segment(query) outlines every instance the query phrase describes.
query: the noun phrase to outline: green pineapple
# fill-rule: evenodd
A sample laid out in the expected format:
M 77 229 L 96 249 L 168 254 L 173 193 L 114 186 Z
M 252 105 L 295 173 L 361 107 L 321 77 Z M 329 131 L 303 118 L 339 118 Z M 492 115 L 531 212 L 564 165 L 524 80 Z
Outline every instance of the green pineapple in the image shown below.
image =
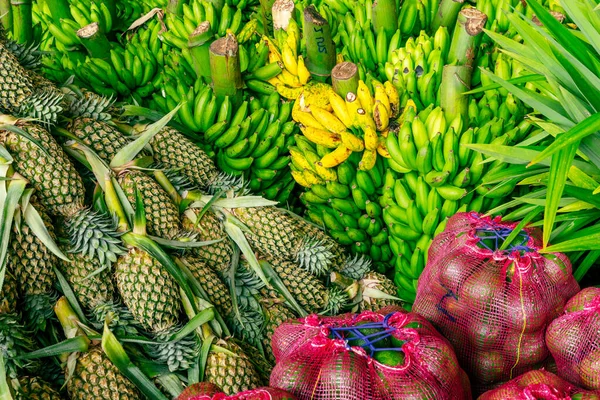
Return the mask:
M 154 136 L 150 142 L 154 155 L 155 161 L 160 163 L 167 168 L 174 169 L 178 169 L 180 174 L 184 175 L 195 185 L 200 188 L 210 187 L 217 183 L 219 172 L 214 163 L 202 149 L 175 129 L 170 127 L 165 127 L 159 133 Z
M 365 275 L 363 279 L 359 281 L 362 291 L 362 299 L 359 305 L 359 310 L 362 311 L 366 310 L 375 311 L 387 306 L 396 305 L 401 305 L 400 300 L 389 299 L 385 298 L 379 298 L 375 296 L 371 296 L 369 292 L 370 289 L 376 289 L 391 296 L 397 296 L 397 288 L 393 281 L 392 281 L 384 275 L 373 271 L 371 271 Z
M 262 386 L 258 373 L 248 357 L 238 345 L 231 341 L 227 342 L 223 340 L 219 340 L 216 345 L 233 353 L 234 355 L 229 354 L 221 351 L 217 348 L 213 347 L 209 353 L 205 369 L 205 379 L 210 382 L 222 388 L 223 392 L 229 395 L 235 394 L 241 391 L 252 389 Z
M 0 314 L 14 313 L 17 311 L 18 293 L 17 282 L 15 277 L 10 271 L 6 270 L 2 287 L 0 289 Z
M 104 161 L 109 164 L 117 153 L 131 141 L 113 126 L 105 122 L 99 121 L 89 117 L 76 117 L 70 121 L 66 128 L 69 132 L 80 140 L 89 147 Z
M 91 118 L 97 121 L 103 121 L 107 122 L 111 120 L 110 109 L 114 102 L 113 98 L 107 98 L 85 89 L 72 86 L 63 89 L 65 92 L 65 114 L 72 117 Z
M 263 339 L 263 347 L 267 358 L 271 363 L 275 363 L 275 358 L 273 354 L 271 340 L 274 333 L 278 326 L 291 319 L 295 319 L 298 317 L 287 307 L 281 303 L 274 303 L 264 307 L 267 318 L 266 319 L 265 329 Z
M 115 261 L 118 255 L 123 252 L 116 230 L 115 221 L 109 216 L 96 213 L 84 206 L 85 192 L 82 180 L 71 161 L 51 135 L 42 127 L 26 122 L 20 122 L 15 126 L 38 142 L 38 145 L 21 134 L 6 130 L 0 132 L 0 143 L 3 143 L 14 158 L 13 166 L 17 172 L 24 176 L 35 190 L 37 198 L 46 207 L 49 214 L 64 219 L 65 230 L 70 240 L 71 251 L 86 253 L 99 258 L 102 263 L 109 263 Z
M 16 391 L 16 396 L 15 400 L 61 400 L 62 398 L 58 392 L 48 383 L 38 377 L 33 377 L 28 376 L 19 378 L 18 382 L 20 387 Z
M 182 221 L 183 228 L 187 231 L 194 232 L 199 234 L 198 240 L 206 241 L 224 239 L 220 242 L 207 246 L 192 249 L 194 255 L 206 262 L 208 266 L 219 273 L 223 274 L 230 268 L 233 251 L 233 246 L 228 236 L 218 215 L 211 210 L 206 211 L 200 220 L 197 218 L 201 210 L 189 208 L 184 214 Z
M 14 313 L 6 314 L 0 312 L 0 352 L 4 360 L 8 378 L 15 379 L 18 375 L 18 371 L 25 369 L 31 369 L 37 364 L 18 358 L 22 355 L 35 349 L 35 343 L 23 324 L 22 324 L 18 315 Z
M 139 400 L 141 396 L 134 384 L 122 375 L 119 371 L 106 356 L 100 347 L 93 347 L 86 353 L 79 355 L 73 375 L 67 384 L 67 390 L 71 400 L 101 400 L 108 399 L 131 400 Z
M 135 190 L 137 188 L 143 200 L 148 234 L 164 238 L 173 239 L 182 232 L 179 216 L 179 210 L 165 191 L 154 179 L 142 172 L 134 170 L 128 170 L 119 176 L 119 182 L 126 195 L 128 200 L 135 209 L 135 201 L 136 197 Z
M 47 320 L 52 318 L 53 314 L 52 306 L 56 299 L 53 287 L 56 277 L 52 267 L 57 266 L 57 258 L 36 236 L 24 220 L 20 227 L 13 226 L 13 232 L 9 250 L 10 261 L 9 266 L 15 276 L 24 304 L 24 315 L 29 325 L 35 330 L 45 330 Z M 36 209 L 42 218 L 49 233 L 54 238 L 52 222 L 49 217 L 40 206 L 36 204 Z M 31 199 L 33 205 L 35 199 Z

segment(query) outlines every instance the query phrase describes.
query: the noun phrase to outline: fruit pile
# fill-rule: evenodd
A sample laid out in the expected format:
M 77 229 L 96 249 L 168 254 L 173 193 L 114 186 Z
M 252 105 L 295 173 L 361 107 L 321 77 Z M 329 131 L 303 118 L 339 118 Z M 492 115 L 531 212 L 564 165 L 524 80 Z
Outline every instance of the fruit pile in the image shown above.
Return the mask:
M 597 302 L 587 290 L 562 307 L 582 287 L 596 284 L 591 268 L 598 263 L 600 163 L 599 157 L 600 57 L 597 0 L 107 0 L 0 0 L 0 392 L 9 399 L 42 398 L 244 398 L 407 398 L 467 398 L 537 367 L 557 365 L 559 377 L 585 389 L 598 390 Z M 344 320 L 319 340 L 342 352 L 319 362 L 327 366 L 326 380 L 313 376 L 316 360 L 283 359 L 281 326 Z M 505 215 L 490 237 L 486 229 L 452 225 L 457 217 Z M 547 389 L 568 396 L 577 388 L 552 387 L 550 382 L 518 383 L 510 391 Z M 407 319 L 391 330 L 381 309 L 386 308 Z M 417 337 L 436 337 L 437 343 L 425 349 Z M 423 355 L 422 350 L 442 354 L 436 361 Z M 498 348 L 513 345 L 516 355 Z

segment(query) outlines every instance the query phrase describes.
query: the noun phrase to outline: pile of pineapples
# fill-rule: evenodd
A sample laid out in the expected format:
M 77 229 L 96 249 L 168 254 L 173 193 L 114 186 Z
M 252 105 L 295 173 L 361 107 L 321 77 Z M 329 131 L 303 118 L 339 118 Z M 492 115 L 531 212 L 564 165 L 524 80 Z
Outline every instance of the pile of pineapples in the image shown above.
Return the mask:
M 36 73 L 40 55 L 3 37 L 0 43 L 0 185 L 1 220 L 0 257 L 0 392 L 12 392 L 16 398 L 82 399 L 111 398 L 173 398 L 188 384 L 207 380 L 232 393 L 266 384 L 274 360 L 269 339 L 280 322 L 311 313 L 335 314 L 345 310 L 366 310 L 397 302 L 395 285 L 383 276 L 370 271 L 368 259 L 347 256 L 343 248 L 320 229 L 273 202 L 251 194 L 242 182 L 219 171 L 209 157 L 186 136 L 167 125 L 177 109 L 155 123 L 112 119 L 117 108 L 105 98 L 69 85 L 60 89 Z

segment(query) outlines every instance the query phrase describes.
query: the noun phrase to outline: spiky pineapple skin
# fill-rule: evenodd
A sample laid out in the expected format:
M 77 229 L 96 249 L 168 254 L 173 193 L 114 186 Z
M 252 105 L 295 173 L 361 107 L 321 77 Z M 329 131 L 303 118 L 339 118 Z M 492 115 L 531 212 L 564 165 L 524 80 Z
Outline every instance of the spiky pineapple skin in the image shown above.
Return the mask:
M 196 279 L 200 284 L 208 296 L 208 301 L 213 304 L 222 316 L 225 317 L 230 316 L 233 312 L 233 306 L 229 290 L 219 276 L 204 262 L 200 259 L 192 256 L 186 256 L 183 260 Z
M 0 314 L 14 313 L 17 311 L 18 293 L 17 283 L 16 279 L 10 270 L 7 269 L 2 287 L 0 290 Z
M 74 292 L 80 304 L 85 308 L 92 311 L 100 305 L 110 303 L 114 300 L 115 289 L 113 283 L 110 270 L 106 269 L 90 277 L 91 274 L 103 267 L 97 258 L 91 258 L 87 255 L 80 253 L 73 253 L 68 255 L 72 262 L 61 262 L 61 269 Z
M 257 251 L 263 255 L 282 259 L 293 260 L 301 238 L 296 235 L 294 223 L 290 216 L 279 210 L 274 207 L 261 207 L 257 208 L 238 208 L 233 211 L 236 217 L 240 219 L 252 232 L 252 234 L 247 234 L 248 240 L 255 251 Z
M 184 214 L 182 221 L 183 228 L 187 231 L 195 232 L 199 234 L 199 240 L 205 240 L 203 241 L 225 239 L 220 242 L 214 244 L 193 249 L 194 255 L 206 262 L 209 267 L 220 273 L 224 273 L 230 266 L 233 253 L 233 248 L 228 236 L 223 227 L 222 223 L 214 212 L 209 210 L 205 213 L 197 224 L 193 222 Z M 192 212 L 198 216 L 199 210 L 189 210 L 186 212 Z
M 22 103 L 31 95 L 33 89 L 33 85 L 28 78 L 24 68 L 20 65 L 17 59 L 12 52 L 7 49 L 3 43 L 0 43 L 0 108 L 9 111 L 16 111 Z
M 110 163 L 119 150 L 128 144 L 131 141 L 115 128 L 115 127 L 104 122 L 98 121 L 92 118 L 82 117 L 76 117 L 67 126 L 67 130 L 77 137 L 86 145 L 95 151 L 100 158 L 107 163 Z
M 102 400 L 106 399 L 131 400 L 136 400 L 141 398 L 139 393 L 134 384 L 122 375 L 117 368 L 110 361 L 99 347 L 94 347 L 90 351 L 79 356 L 73 376 L 67 383 L 67 390 L 72 400 Z
M 16 394 L 16 400 L 61 400 L 62 398 L 59 393 L 50 386 L 51 385 L 38 377 L 22 377 L 18 379 L 20 387 Z
M 238 392 L 262 386 L 258 374 L 247 356 L 238 345 L 232 342 L 218 341 L 217 345 L 226 349 L 237 355 L 237 357 L 222 353 L 211 351 L 208 356 L 205 373 L 205 380 L 215 384 L 222 388 L 223 392 L 229 395 L 237 394 Z
M 272 348 L 271 339 L 276 329 L 285 322 L 291 319 L 295 319 L 296 315 L 291 310 L 281 303 L 276 303 L 264 308 L 267 316 L 264 333 L 263 346 L 265 353 L 265 355 L 270 362 L 275 363 L 275 359 Z
M 361 282 L 372 280 L 378 280 L 379 282 L 374 287 L 389 295 L 396 296 L 397 294 L 397 289 L 393 281 L 392 281 L 384 275 L 373 271 L 371 271 L 365 275 Z M 391 299 L 382 299 L 370 298 L 370 301 L 364 300 L 360 303 L 360 310 L 363 311 L 367 310 L 372 311 L 377 311 L 386 306 L 399 305 L 399 301 Z
M 27 123 L 21 123 L 17 125 L 44 146 L 45 152 L 27 139 L 17 134 L 7 131 L 0 131 L 0 140 L 4 143 L 14 159 L 13 167 L 28 180 L 30 185 L 34 188 L 39 199 L 47 208 L 50 214 L 68 217 L 74 214 L 83 208 L 85 192 L 82 180 L 71 161 L 51 135 L 46 130 L 39 126 Z
M 171 127 L 165 127 L 151 139 L 150 144 L 154 152 L 154 159 L 168 168 L 175 168 L 180 169 L 180 173 L 184 175 L 199 187 L 203 188 L 211 185 L 218 173 L 218 171 L 214 163 L 203 150 L 175 129 Z
M 182 231 L 179 216 L 179 211 L 169 196 L 155 180 L 149 176 L 139 171 L 127 171 L 119 177 L 119 183 L 123 189 L 126 195 L 128 200 L 135 209 L 136 193 L 136 187 L 142 197 L 143 201 L 147 224 L 147 230 L 150 235 L 166 238 L 173 238 Z
M 119 258 L 115 266 L 115 274 L 117 286 L 123 301 L 137 321 L 148 330 L 152 332 L 164 332 L 178 323 L 181 306 L 181 302 L 178 285 L 161 264 L 147 253 L 136 248 L 130 248 L 128 253 Z

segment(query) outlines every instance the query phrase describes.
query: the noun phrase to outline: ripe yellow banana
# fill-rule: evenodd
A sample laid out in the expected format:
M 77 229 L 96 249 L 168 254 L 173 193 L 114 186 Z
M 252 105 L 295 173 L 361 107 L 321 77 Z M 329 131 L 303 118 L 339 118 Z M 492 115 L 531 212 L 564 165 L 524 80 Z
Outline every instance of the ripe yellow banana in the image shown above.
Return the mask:
M 276 45 L 273 43 L 271 39 L 264 35 L 263 36 L 263 40 L 267 43 L 269 50 L 269 63 L 276 62 L 283 62 L 282 57 L 280 52 Z
M 317 174 L 309 170 L 305 170 L 301 172 L 307 183 L 308 182 L 312 187 L 312 185 L 321 184 L 325 183 Z
M 341 137 L 337 134 L 330 132 L 326 130 L 314 128 L 305 126 L 300 128 L 305 137 L 315 144 L 321 145 L 325 147 L 334 149 L 338 147 L 341 143 Z
M 364 130 L 364 138 L 365 148 L 372 151 L 377 149 L 379 146 L 379 138 L 376 131 L 370 127 L 366 127 Z
M 387 109 L 384 104 L 380 102 L 376 102 L 373 111 L 373 117 L 377 130 L 382 131 L 386 130 L 389 125 L 389 114 Z
M 312 186 L 306 179 L 301 171 L 291 171 L 292 176 L 295 181 L 299 184 L 304 187 L 309 188 Z
M 399 114 L 400 108 L 400 97 L 398 92 L 395 86 L 391 82 L 387 81 L 384 84 L 385 91 L 390 103 L 390 114 L 393 119 Z
M 366 130 L 367 128 L 371 128 L 374 130 L 378 129 L 377 128 L 376 124 L 371 114 L 367 113 L 365 109 L 359 108 L 357 111 L 357 121 L 358 125 L 361 129 Z
M 312 165 L 311 164 L 302 153 L 302 152 L 296 149 L 292 148 L 289 149 L 289 150 L 292 161 L 294 163 L 303 169 L 314 169 Z
M 358 126 L 358 111 L 360 108 L 360 102 L 358 99 L 357 95 L 351 92 L 348 92 L 345 101 L 349 116 L 352 120 L 352 126 Z
M 323 166 L 318 162 L 315 165 L 315 169 L 318 176 L 324 180 L 327 181 L 337 181 L 337 174 L 335 170 L 336 169 L 327 168 Z
M 296 88 L 304 86 L 300 83 L 298 76 L 293 75 L 286 69 L 283 69 L 279 75 L 278 76 L 281 81 L 286 85 L 292 88 Z
M 300 83 L 303 85 L 307 84 L 311 77 L 311 75 L 305 64 L 303 57 L 303 56 L 300 55 L 297 60 L 297 73 Z
M 362 108 L 369 114 L 371 114 L 373 109 L 374 101 L 369 89 L 363 81 L 359 80 L 357 92 L 357 96 L 360 102 Z
M 323 156 L 320 162 L 321 166 L 328 168 L 332 168 L 337 166 L 347 160 L 352 153 L 352 151 L 342 144 L 342 145 L 338 146 L 335 150 Z
M 349 129 L 352 125 L 352 119 L 349 113 L 344 100 L 336 93 L 332 90 L 330 90 L 329 97 L 329 101 L 333 109 L 335 116 Z
M 295 121 L 307 127 L 311 127 L 324 130 L 327 129 L 317 121 L 308 110 L 304 111 L 299 107 L 295 107 L 292 111 L 292 116 Z
M 375 165 L 377 157 L 377 151 L 375 150 L 365 150 L 362 157 L 360 162 L 359 163 L 358 169 L 364 171 L 368 171 L 372 169 Z
M 383 104 L 388 112 L 388 116 L 389 115 L 391 114 L 390 101 L 383 85 L 379 84 L 375 86 L 375 103 L 379 102 Z
M 288 72 L 295 76 L 299 75 L 298 74 L 298 64 L 297 59 L 292 50 L 290 46 L 284 41 L 282 52 L 282 59 L 285 67 Z
M 298 44 L 298 37 L 295 30 L 288 30 L 288 34 L 285 42 L 292 52 L 293 56 L 295 59 L 299 56 L 297 54 Z
M 383 157 L 386 158 L 390 159 L 391 157 L 391 156 L 387 148 L 384 140 L 382 140 L 381 139 L 380 144 L 377 149 L 378 154 Z
M 314 105 L 312 105 L 308 108 L 310 108 L 311 113 L 316 120 L 322 125 L 332 132 L 338 133 L 346 131 L 346 126 L 333 114 L 329 112 Z
M 365 144 L 363 140 L 355 135 L 349 131 L 344 131 L 340 133 L 343 145 L 353 151 L 358 152 L 363 151 L 365 147 Z

